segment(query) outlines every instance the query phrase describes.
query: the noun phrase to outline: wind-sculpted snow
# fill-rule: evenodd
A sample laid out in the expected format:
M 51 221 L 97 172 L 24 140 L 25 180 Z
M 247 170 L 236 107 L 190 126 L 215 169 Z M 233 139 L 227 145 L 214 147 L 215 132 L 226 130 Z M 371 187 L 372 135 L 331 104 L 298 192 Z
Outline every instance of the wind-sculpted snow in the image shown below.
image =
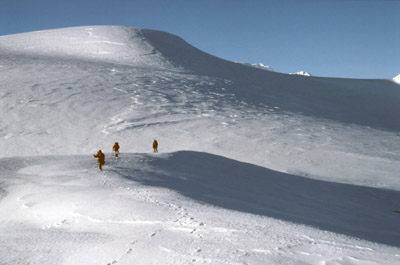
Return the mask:
M 185 152 L 172 153 L 167 158 L 143 160 L 150 164 L 134 174 L 130 173 L 128 164 L 120 164 L 127 172 L 122 175 L 129 179 L 135 180 L 146 185 L 165 187 L 202 202 L 233 210 L 271 217 L 308 225 L 331 231 L 386 244 L 400 246 L 399 237 L 398 216 L 391 211 L 399 206 L 400 192 L 390 190 L 373 188 L 315 180 L 283 173 L 205 153 Z
M 386 128 L 398 126 L 396 109 L 400 106 L 391 87 L 382 86 L 378 91 L 371 84 L 383 85 L 386 81 L 372 80 L 346 80 L 298 77 L 263 71 L 235 63 L 228 62 L 201 52 L 175 36 L 163 32 L 114 27 L 83 27 L 0 37 L 0 64 L 2 73 L 0 77 L 0 147 L 4 156 L 71 154 L 92 153 L 99 149 L 110 150 L 114 141 L 121 141 L 121 151 L 138 152 L 148 152 L 154 138 L 160 138 L 160 151 L 194 150 L 205 151 L 281 171 L 348 183 L 397 189 L 394 185 L 399 167 L 399 157 L 400 141 L 398 133 L 357 125 L 365 122 L 382 123 Z M 115 50 L 115 56 L 95 53 L 96 43 L 82 45 L 73 56 L 66 55 L 71 44 L 56 39 L 60 36 L 67 36 L 74 41 L 88 42 L 93 37 L 131 43 L 125 57 L 119 51 L 120 45 L 109 46 Z M 48 51 L 46 41 L 54 37 L 59 52 Z M 13 46 L 31 46 L 35 49 L 22 53 Z M 353 124 L 326 119 L 333 115 L 342 120 L 351 119 Z M 137 65 L 129 65 L 130 57 L 136 57 Z M 398 91 L 398 86 L 387 80 Z M 347 93 L 340 84 L 346 84 Z M 177 65 L 166 68 L 162 65 Z M 297 113 L 301 108 L 305 113 Z M 334 97 L 329 96 L 336 91 Z M 392 103 L 382 99 L 390 99 Z
M 122 27 L 80 27 L 0 37 L 0 217 L 0 264 L 133 264 L 249 264 L 297 264 L 302 263 L 321 264 L 393 264 L 398 257 L 398 214 L 391 211 L 400 209 L 398 203 L 400 157 L 399 86 L 391 80 L 356 80 L 295 76 L 270 72 L 223 60 L 200 51 L 176 36 L 163 32 Z M 105 173 L 99 172 L 92 155 L 100 149 L 109 153 L 115 141 L 120 143 L 121 159 L 116 163 L 108 155 Z M 159 154 L 147 155 L 155 138 L 159 141 Z
M 70 28 L 32 32 L 0 37 L 0 52 L 3 54 L 10 54 L 23 55 L 31 57 L 44 57 L 56 59 L 68 59 L 109 62 L 139 66 L 144 67 L 171 67 L 157 53 L 141 36 L 141 30 L 125 27 L 83 27 L 79 28 Z
M 264 71 L 243 65 L 223 60 L 205 53 L 195 48 L 176 36 L 163 32 L 122 27 L 82 27 L 26 33 L 0 37 L 0 53 L 5 54 L 21 54 L 27 56 L 36 56 L 108 62 L 134 66 L 167 69 L 171 70 L 177 67 L 182 70 L 230 81 L 230 85 L 226 91 L 247 102 L 266 104 L 273 104 L 286 111 L 298 112 L 313 116 L 386 129 L 399 131 L 400 125 L 400 91 L 397 85 L 389 80 L 361 80 L 324 78 L 296 76 Z
M 225 264 L 291 264 L 295 263 L 316 264 L 344 264 L 395 264 L 397 248 L 373 243 L 378 242 L 398 247 L 399 228 L 397 214 L 389 212 L 400 196 L 399 192 L 326 182 L 281 173 L 245 163 L 205 153 L 187 151 L 168 154 L 122 154 L 118 161 L 107 153 L 104 172 L 98 172 L 94 158 L 87 156 L 67 156 L 0 159 L 0 163 L 7 171 L 1 170 L 0 177 L 7 188 L 7 194 L 0 202 L 0 263 L 5 264 Z
M 273 104 L 286 111 L 297 112 L 317 117 L 332 119 L 340 121 L 399 131 L 400 127 L 400 91 L 397 85 L 389 80 L 364 80 L 309 77 L 294 75 L 289 75 L 266 71 L 223 60 L 205 53 L 193 47 L 178 37 L 167 33 L 149 30 L 143 30 L 142 34 L 160 53 L 173 63 L 195 73 L 231 80 L 232 84 L 228 90 L 247 102 L 267 104 Z

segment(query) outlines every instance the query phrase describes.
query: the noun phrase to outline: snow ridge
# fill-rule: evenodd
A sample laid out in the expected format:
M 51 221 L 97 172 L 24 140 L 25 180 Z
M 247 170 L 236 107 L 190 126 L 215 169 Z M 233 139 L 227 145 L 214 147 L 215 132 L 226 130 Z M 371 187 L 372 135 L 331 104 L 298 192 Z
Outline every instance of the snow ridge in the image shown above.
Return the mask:
M 0 37 L 0 51 L 2 50 L 11 53 L 26 55 L 59 58 L 72 58 L 84 60 L 94 60 L 129 65 L 158 67 L 159 66 L 170 67 L 172 66 L 162 59 L 144 39 L 141 35 L 141 30 L 136 28 L 113 26 L 94 26 L 90 27 L 79 27 L 40 31 L 4 36 Z

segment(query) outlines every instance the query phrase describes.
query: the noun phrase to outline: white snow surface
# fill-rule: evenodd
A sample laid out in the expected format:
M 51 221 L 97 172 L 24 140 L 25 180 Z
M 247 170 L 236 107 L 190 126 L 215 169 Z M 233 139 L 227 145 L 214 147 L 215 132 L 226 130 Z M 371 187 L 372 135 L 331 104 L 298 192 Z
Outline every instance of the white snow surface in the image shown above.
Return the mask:
M 400 74 L 398 75 L 397 76 L 393 78 L 393 81 L 399 84 L 400 84 Z
M 265 70 L 269 71 L 273 71 L 274 72 L 275 70 L 269 66 L 262 63 L 256 63 L 252 64 L 248 63 L 240 63 L 247 66 L 250 66 L 256 68 Z
M 303 71 L 299 71 L 295 73 L 289 73 L 292 75 L 297 75 L 308 76 L 312 76 L 309 72 Z
M 281 264 L 400 264 L 400 214 L 393 212 L 400 209 L 400 91 L 397 84 L 389 80 L 366 80 L 305 77 L 265 71 L 220 59 L 202 52 L 176 36 L 164 32 L 116 26 L 92 26 L 0 36 L 0 264 Z M 106 152 L 106 166 L 100 172 L 93 155 L 99 148 Z M 110 152 L 114 141 L 120 142 L 121 154 L 117 161 Z M 152 153 L 151 143 L 155 137 L 159 143 L 159 153 Z

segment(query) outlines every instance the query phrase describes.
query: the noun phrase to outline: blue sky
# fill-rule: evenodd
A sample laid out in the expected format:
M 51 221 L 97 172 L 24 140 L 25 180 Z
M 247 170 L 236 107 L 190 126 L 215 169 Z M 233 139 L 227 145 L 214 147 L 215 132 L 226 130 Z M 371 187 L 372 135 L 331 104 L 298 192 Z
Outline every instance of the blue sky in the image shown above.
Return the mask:
M 70 0 L 66 1 L 48 0 L 2 0 L 0 6 L 0 35 L 5 35 L 24 32 L 65 27 L 91 25 L 120 25 L 161 30 L 178 35 L 196 47 L 210 54 L 232 61 L 267 64 L 277 71 L 286 73 L 304 70 L 318 76 L 365 78 L 392 78 L 400 73 L 400 0 L 229 0 Z

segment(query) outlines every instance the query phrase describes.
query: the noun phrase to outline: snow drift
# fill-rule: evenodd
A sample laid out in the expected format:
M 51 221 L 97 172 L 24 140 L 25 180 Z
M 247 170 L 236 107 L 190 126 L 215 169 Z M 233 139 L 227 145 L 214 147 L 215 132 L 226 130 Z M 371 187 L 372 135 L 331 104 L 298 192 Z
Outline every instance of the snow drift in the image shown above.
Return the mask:
M 75 59 L 97 61 L 110 62 L 140 66 L 154 66 L 161 65 L 166 62 L 156 55 L 155 52 L 142 36 L 141 30 L 132 28 L 120 27 L 84 27 L 82 28 L 69 28 L 54 30 L 32 32 L 1 37 L 0 42 L 0 49 L 3 54 L 10 54 L 30 56 L 36 56 L 63 59 Z
M 398 113 L 400 113 L 400 92 L 397 86 L 388 80 L 365 80 L 343 79 L 295 76 L 259 70 L 253 68 L 223 60 L 205 53 L 191 46 L 178 37 L 170 34 L 156 31 L 144 30 L 142 34 L 153 46 L 172 62 L 196 73 L 228 79 L 233 81 L 231 88 L 236 95 L 249 101 L 267 104 L 274 104 L 287 111 L 298 112 L 319 117 L 383 128 L 400 130 L 400 119 Z
M 396 256 L 392 254 L 395 249 L 383 245 L 371 244 L 356 237 L 399 247 L 398 216 L 389 212 L 397 203 L 400 193 L 392 191 L 306 179 L 205 153 L 187 151 L 161 155 L 141 154 L 124 154 L 117 163 L 108 153 L 104 174 L 99 174 L 88 156 L 33 157 L 29 158 L 0 158 L 5 174 L 2 179 L 10 193 L 2 201 L 0 209 L 2 223 L 7 229 L 0 229 L 0 260 L 6 264 L 52 264 L 57 263 L 78 264 L 130 264 L 134 263 L 147 264 L 161 263 L 172 264 L 234 264 L 238 262 L 250 262 L 254 264 L 277 263 L 337 263 L 356 264 L 372 262 L 394 264 Z M 344 240 L 328 230 L 349 236 Z
M 226 61 L 203 52 L 197 49 L 178 37 L 164 32 L 149 30 L 120 27 L 84 27 L 36 32 L 0 37 L 0 50 L 4 56 L 18 55 L 41 56 L 55 58 L 75 58 L 83 60 L 93 60 L 144 67 L 161 67 L 165 69 L 171 69 L 171 65 L 176 66 L 178 69 L 231 81 L 229 90 L 245 101 L 256 103 L 273 104 L 285 111 L 298 112 L 318 117 L 359 124 L 380 128 L 400 130 L 400 107 L 398 103 L 400 99 L 400 92 L 396 84 L 387 80 L 364 80 L 321 78 L 317 77 L 307 78 L 268 71 L 262 71 L 244 65 Z
M 167 187 L 195 200 L 225 208 L 305 224 L 327 230 L 391 245 L 400 246 L 398 239 L 400 232 L 398 225 L 398 216 L 394 215 L 391 210 L 397 207 L 400 200 L 400 192 L 388 190 L 314 180 L 283 173 L 205 153 L 193 152 L 176 152 L 163 159 L 149 159 L 144 171 L 133 174 L 129 172 L 118 172 L 119 167 L 114 171 L 129 179 L 136 180 L 143 184 L 160 187 Z M 359 215 L 364 217 L 362 226 L 356 226 L 360 222 Z M 146 168 L 150 168 L 150 172 L 146 172 Z

